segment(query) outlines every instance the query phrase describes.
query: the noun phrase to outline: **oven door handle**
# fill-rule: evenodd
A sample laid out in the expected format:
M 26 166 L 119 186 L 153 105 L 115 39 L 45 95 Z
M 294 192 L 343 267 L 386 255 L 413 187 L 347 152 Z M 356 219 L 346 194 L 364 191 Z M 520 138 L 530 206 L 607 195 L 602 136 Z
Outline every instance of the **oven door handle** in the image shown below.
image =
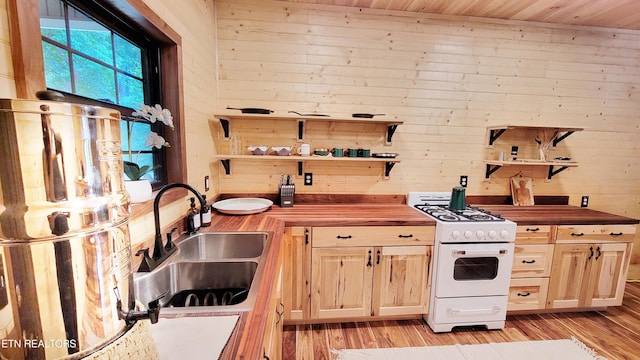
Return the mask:
M 471 256 L 478 255 L 484 256 L 493 255 L 503 255 L 507 253 L 508 251 L 507 249 L 493 250 L 462 250 L 452 249 L 453 255 L 467 255 Z
M 448 314 L 453 315 L 472 315 L 489 314 L 493 314 L 498 313 L 501 311 L 500 307 L 496 306 L 494 306 L 490 308 L 470 309 L 456 309 L 448 308 L 447 310 Z

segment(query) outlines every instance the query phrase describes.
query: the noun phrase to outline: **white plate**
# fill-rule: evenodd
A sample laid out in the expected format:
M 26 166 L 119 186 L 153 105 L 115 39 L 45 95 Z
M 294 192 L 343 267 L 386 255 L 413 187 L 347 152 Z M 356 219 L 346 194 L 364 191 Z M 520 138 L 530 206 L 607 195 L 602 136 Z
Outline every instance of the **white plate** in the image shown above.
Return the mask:
M 216 202 L 212 205 L 216 210 L 222 213 L 236 215 L 241 215 L 258 213 L 266 210 L 274 203 L 270 200 L 261 198 L 234 198 Z

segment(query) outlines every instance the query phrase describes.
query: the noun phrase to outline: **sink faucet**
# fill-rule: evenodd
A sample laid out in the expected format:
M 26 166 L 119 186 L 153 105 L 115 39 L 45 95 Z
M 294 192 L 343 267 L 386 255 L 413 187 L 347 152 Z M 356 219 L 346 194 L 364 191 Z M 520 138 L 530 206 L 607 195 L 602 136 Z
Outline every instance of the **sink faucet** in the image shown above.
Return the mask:
M 155 224 L 155 237 L 153 254 L 151 259 L 153 260 L 153 267 L 158 265 L 177 249 L 172 242 L 168 241 L 166 246 L 163 245 L 163 241 L 161 233 L 159 210 L 159 205 L 160 199 L 165 192 L 171 189 L 179 187 L 184 188 L 192 192 L 200 202 L 201 206 L 205 205 L 206 201 L 198 191 L 189 185 L 181 183 L 172 183 L 166 185 L 160 189 L 155 198 L 153 207 Z M 170 232 L 168 236 L 169 238 L 171 233 Z M 146 271 L 153 270 L 150 269 Z

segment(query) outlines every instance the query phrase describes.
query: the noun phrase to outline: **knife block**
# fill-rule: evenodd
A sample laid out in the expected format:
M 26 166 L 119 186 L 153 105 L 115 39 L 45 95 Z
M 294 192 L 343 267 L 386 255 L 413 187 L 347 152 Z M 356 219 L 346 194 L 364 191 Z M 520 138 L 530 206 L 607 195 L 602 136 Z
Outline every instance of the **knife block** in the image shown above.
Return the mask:
M 280 186 L 279 201 L 281 207 L 293 207 L 294 201 L 295 189 L 295 185 L 293 184 L 289 184 L 291 185 L 282 185 Z

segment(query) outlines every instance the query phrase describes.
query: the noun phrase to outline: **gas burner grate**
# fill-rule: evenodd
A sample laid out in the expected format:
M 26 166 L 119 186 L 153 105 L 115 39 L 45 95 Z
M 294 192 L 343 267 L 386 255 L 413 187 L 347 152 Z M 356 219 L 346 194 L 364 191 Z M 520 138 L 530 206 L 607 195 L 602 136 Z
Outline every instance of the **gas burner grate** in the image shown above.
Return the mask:
M 418 204 L 413 207 L 433 217 L 438 220 L 446 222 L 489 222 L 506 221 L 501 216 L 493 215 L 489 212 L 475 207 L 468 207 L 463 210 L 451 210 L 445 205 Z

